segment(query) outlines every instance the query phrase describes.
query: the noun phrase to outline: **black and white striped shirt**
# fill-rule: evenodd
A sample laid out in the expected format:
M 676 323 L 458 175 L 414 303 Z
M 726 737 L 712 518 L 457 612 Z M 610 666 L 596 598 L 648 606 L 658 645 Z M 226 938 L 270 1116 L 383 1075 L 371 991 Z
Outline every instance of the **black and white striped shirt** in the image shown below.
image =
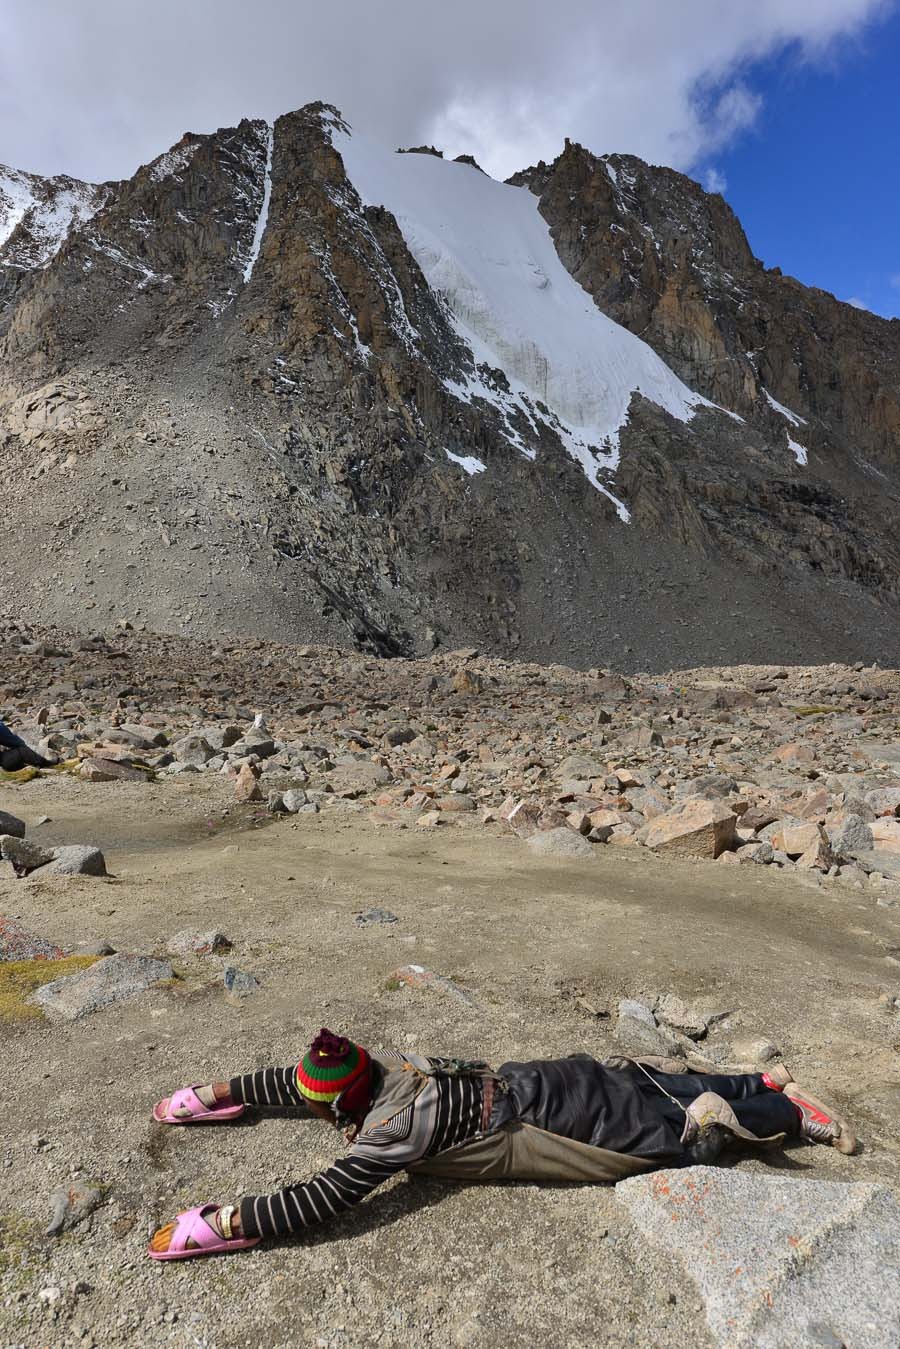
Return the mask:
M 411 1164 L 443 1152 L 475 1137 L 482 1131 L 483 1083 L 478 1077 L 453 1076 L 436 1073 L 407 1106 L 380 1122 L 377 1118 L 379 1101 L 377 1093 L 363 1128 L 345 1155 L 311 1180 L 293 1185 L 267 1196 L 247 1196 L 240 1202 L 241 1229 L 246 1236 L 272 1237 L 289 1235 L 307 1226 L 327 1220 L 364 1199 L 374 1188 Z M 296 1067 L 263 1070 L 232 1079 L 230 1084 L 233 1101 L 262 1107 L 309 1107 L 296 1085 Z

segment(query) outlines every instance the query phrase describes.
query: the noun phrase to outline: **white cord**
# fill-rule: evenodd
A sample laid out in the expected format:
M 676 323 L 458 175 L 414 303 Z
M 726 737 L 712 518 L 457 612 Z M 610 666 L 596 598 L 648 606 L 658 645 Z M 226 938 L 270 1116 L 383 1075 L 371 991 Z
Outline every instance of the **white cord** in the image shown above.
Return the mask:
M 688 1111 L 685 1106 L 661 1086 L 661 1085 L 652 1075 L 637 1059 L 631 1060 L 647 1078 L 671 1101 L 680 1108 L 687 1115 Z

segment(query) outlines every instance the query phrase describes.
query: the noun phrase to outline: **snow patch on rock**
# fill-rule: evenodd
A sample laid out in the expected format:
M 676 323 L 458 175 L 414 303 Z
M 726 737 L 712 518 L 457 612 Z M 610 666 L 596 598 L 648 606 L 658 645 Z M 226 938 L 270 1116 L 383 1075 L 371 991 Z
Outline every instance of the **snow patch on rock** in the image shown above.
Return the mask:
M 35 203 L 35 196 L 27 175 L 5 168 L 0 168 L 0 249 L 5 245 L 27 212 Z
M 461 456 L 449 450 L 445 449 L 445 453 L 448 459 L 460 466 L 470 477 L 484 472 L 486 468 L 485 464 L 475 456 Z
M 190 163 L 198 146 L 198 141 L 188 141 L 180 143 L 154 160 L 150 166 L 150 176 L 153 181 L 159 183 L 170 177 L 177 177 Z
M 106 198 L 106 189 L 66 177 L 45 179 L 0 165 L 0 253 L 7 247 L 6 255 L 0 258 L 0 265 L 26 269 L 47 267 L 73 228 L 93 218 Z M 12 238 L 21 225 L 22 229 L 19 239 Z
M 465 381 L 448 381 L 447 388 L 461 400 L 486 399 L 502 413 L 513 444 L 526 451 L 516 424 L 542 422 L 556 431 L 569 454 L 580 463 L 592 484 L 613 500 L 623 520 L 628 511 L 602 483 L 618 466 L 620 433 L 628 420 L 632 398 L 639 393 L 685 423 L 703 406 L 715 406 L 688 388 L 648 345 L 604 314 L 562 265 L 533 193 L 469 172 L 467 166 L 425 155 L 395 154 L 335 125 L 331 136 L 363 204 L 389 208 L 433 291 L 443 299 L 456 330 L 472 352 L 475 367 Z M 488 377 L 497 368 L 506 376 L 510 391 L 500 390 Z
M 763 386 L 762 391 L 767 401 L 771 407 L 794 426 L 806 425 L 806 419 L 788 409 L 774 398 Z
M 243 271 L 243 280 L 245 284 L 250 281 L 260 250 L 268 219 L 272 185 L 272 165 L 274 146 L 274 126 L 267 126 L 266 153 L 262 200 L 249 256 Z

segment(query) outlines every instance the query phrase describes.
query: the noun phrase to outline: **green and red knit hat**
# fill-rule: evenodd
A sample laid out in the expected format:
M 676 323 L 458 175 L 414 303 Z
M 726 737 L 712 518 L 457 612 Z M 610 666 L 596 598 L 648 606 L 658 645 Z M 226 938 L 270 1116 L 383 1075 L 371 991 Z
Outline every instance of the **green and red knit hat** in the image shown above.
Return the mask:
M 322 1028 L 298 1066 L 296 1075 L 298 1090 L 310 1100 L 328 1104 L 333 1102 L 349 1088 L 369 1074 L 371 1063 L 367 1050 L 345 1038 Z

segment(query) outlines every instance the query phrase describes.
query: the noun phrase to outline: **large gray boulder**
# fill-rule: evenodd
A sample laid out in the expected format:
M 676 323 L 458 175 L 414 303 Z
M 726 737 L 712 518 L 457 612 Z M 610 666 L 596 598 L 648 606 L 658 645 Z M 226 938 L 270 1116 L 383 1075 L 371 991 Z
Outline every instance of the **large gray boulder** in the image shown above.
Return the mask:
M 861 851 L 871 851 L 875 845 L 871 828 L 860 816 L 851 813 L 846 815 L 834 824 L 826 824 L 826 830 L 830 844 L 836 856 L 846 860 Z
M 238 727 L 227 724 L 205 727 L 201 733 L 204 740 L 218 753 L 229 748 L 241 739 L 241 733 Z
M 29 1002 L 40 1007 L 48 1021 L 72 1021 L 137 995 L 159 982 L 174 977 L 170 963 L 143 956 L 118 953 L 99 961 L 82 972 L 47 983 L 28 998 Z
M 567 859 L 590 859 L 594 857 L 594 848 L 578 833 L 566 827 L 562 827 L 535 833 L 527 841 L 527 845 L 531 852 L 539 856 Z
M 100 849 L 89 845 L 68 845 L 52 848 L 52 859 L 46 865 L 39 867 L 39 873 L 42 877 L 51 875 L 64 876 L 86 875 L 91 876 L 107 876 L 104 854 Z
M 53 860 L 54 850 L 13 835 L 0 835 L 0 858 L 13 864 L 20 873 L 44 866 Z
M 229 748 L 229 757 L 234 758 L 242 758 L 254 755 L 259 759 L 263 759 L 273 756 L 276 752 L 276 743 L 266 732 L 249 731 L 241 738 L 233 743 Z
M 855 861 L 865 872 L 880 875 L 891 878 L 900 878 L 900 854 L 875 848 L 871 851 L 860 851 L 855 854 Z
M 601 779 L 605 777 L 607 770 L 605 763 L 594 754 L 582 753 L 573 753 L 564 758 L 554 771 L 554 776 L 558 781 L 569 780 L 584 780 Z
M 351 797 L 373 792 L 380 786 L 387 785 L 391 780 L 391 775 L 388 770 L 372 761 L 362 760 L 337 766 L 329 779 L 335 794 Z
M 196 734 L 189 734 L 174 742 L 170 749 L 179 763 L 200 767 L 204 765 L 215 756 L 215 751 L 203 735 Z
M 629 1056 L 656 1056 L 667 1057 L 682 1056 L 683 1052 L 675 1035 L 669 1030 L 658 1025 L 652 1009 L 637 1000 L 627 998 L 620 1000 L 618 1007 L 618 1018 L 614 1038 L 616 1051 Z
M 306 794 L 302 789 L 292 788 L 284 792 L 282 796 L 282 802 L 285 813 L 295 814 L 299 812 L 303 806 L 308 805 L 308 799 Z
M 4 835 L 13 836 L 21 839 L 25 839 L 26 829 L 25 822 L 7 811 L 0 810 L 0 835 Z
M 900 1332 L 900 1206 L 887 1190 L 874 1184 L 791 1179 L 703 1167 L 661 1171 L 619 1183 L 615 1195 L 645 1237 L 680 1262 L 698 1288 L 714 1340 L 725 1349 L 810 1349 L 817 1346 L 850 1346 L 854 1349 L 897 1349 Z
M 900 811 L 900 787 L 882 787 L 868 791 L 865 795 L 865 801 L 877 815 L 886 815 L 890 814 L 897 815 Z

